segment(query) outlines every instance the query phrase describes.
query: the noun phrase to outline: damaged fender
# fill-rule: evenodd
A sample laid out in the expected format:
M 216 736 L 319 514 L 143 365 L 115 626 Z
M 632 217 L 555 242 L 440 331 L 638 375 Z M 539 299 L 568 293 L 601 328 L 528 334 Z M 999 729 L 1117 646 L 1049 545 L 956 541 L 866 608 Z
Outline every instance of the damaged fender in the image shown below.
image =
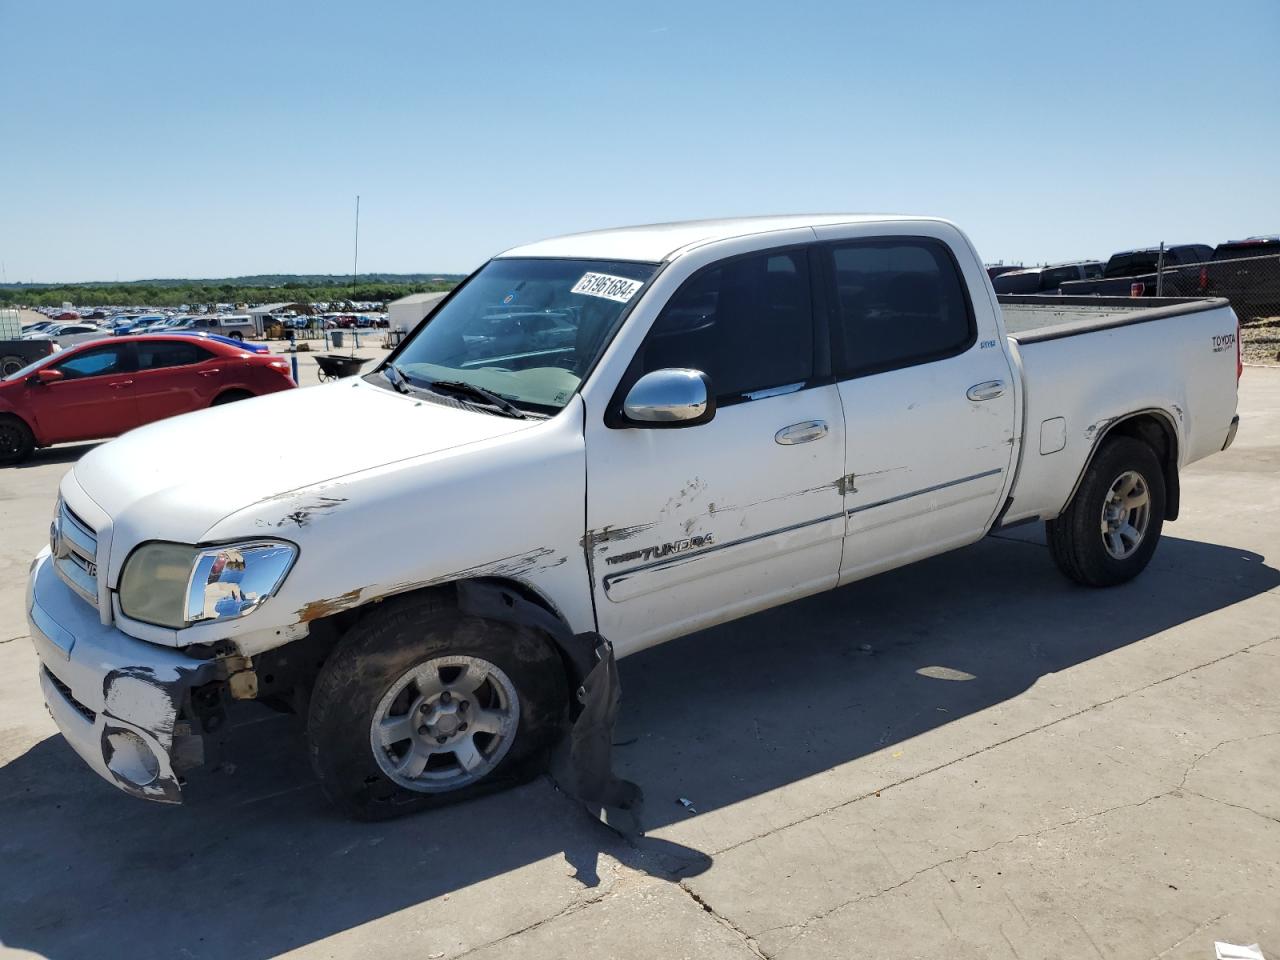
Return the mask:
M 572 634 L 557 616 L 503 585 L 484 581 L 466 581 L 456 584 L 458 608 L 468 615 L 530 627 L 547 635 L 560 650 L 576 686 L 577 714 L 555 752 L 550 773 L 560 788 L 595 812 L 611 827 L 628 836 L 637 835 L 644 794 L 636 783 L 618 778 L 612 768 L 613 732 L 621 701 L 621 689 L 612 645 L 597 633 Z

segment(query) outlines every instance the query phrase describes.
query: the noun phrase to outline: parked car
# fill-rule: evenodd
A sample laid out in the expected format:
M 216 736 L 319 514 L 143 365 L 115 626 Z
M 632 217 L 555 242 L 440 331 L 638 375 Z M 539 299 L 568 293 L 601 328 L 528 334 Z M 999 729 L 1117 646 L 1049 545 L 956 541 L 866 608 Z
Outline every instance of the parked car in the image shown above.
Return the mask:
M 1064 282 L 1059 291 L 1064 295 L 1090 295 L 1130 297 L 1136 289 L 1139 296 L 1155 296 L 1161 284 L 1157 282 L 1157 266 L 1160 260 L 1160 247 L 1153 247 L 1120 252 L 1112 255 L 1107 262 L 1101 278 Z M 1167 270 L 1185 265 L 1202 263 L 1210 258 L 1213 248 L 1204 244 L 1185 244 L 1165 247 L 1163 264 Z M 1179 295 L 1171 292 L 1165 295 Z
M 207 316 L 190 316 L 178 318 L 168 327 L 166 332 L 185 330 L 213 332 L 237 340 L 242 340 L 256 330 L 253 320 L 249 315 L 211 315 Z
M 1095 588 L 1127 582 L 1148 565 L 1165 521 L 1179 515 L 1179 470 L 1233 442 L 1239 369 L 1236 317 L 1218 301 L 1071 309 L 1069 300 L 1018 298 L 1002 312 L 970 241 L 951 223 L 925 218 L 807 216 L 666 224 L 558 238 L 509 250 L 477 270 L 370 375 L 151 425 L 87 453 L 62 481 L 51 543 L 31 564 L 27 609 L 44 698 L 59 729 L 96 773 L 134 797 L 179 802 L 182 772 L 202 762 L 201 742 L 235 698 L 304 705 L 308 755 L 327 796 L 350 816 L 383 818 L 485 792 L 537 773 L 549 747 L 574 722 L 573 741 L 609 743 L 618 690 L 614 657 L 977 541 L 996 528 L 1047 520 L 1049 553 L 1066 577 Z M 599 764 L 569 781 L 610 783 Z
M 1002 264 L 998 265 L 990 265 L 985 267 L 988 277 L 993 280 L 997 277 L 1007 273 L 1024 269 L 1023 265 L 1007 265 Z
M 991 281 L 997 294 L 1035 295 L 1057 293 L 1062 284 L 1069 281 L 1091 279 L 1102 276 L 1104 265 L 1098 261 L 1077 261 L 1032 268 L 1028 268 L 1004 273 Z
M 68 323 L 55 323 L 36 332 L 22 334 L 22 339 L 46 339 L 57 340 L 61 338 L 77 335 L 102 333 L 101 328 L 92 323 L 66 322 Z
M 172 331 L 172 335 L 193 337 L 211 340 L 233 347 L 239 350 L 260 354 L 270 354 L 270 346 L 265 343 L 247 342 L 237 338 L 213 333 L 203 330 L 195 330 L 177 329 Z
M 1220 244 L 1214 250 L 1210 263 L 1201 270 L 1196 291 L 1199 295 L 1227 297 L 1238 316 L 1244 319 L 1280 316 L 1280 236 L 1264 236 Z
M 0 464 L 12 464 L 28 457 L 35 448 L 65 442 L 115 437 L 138 426 L 186 412 L 295 387 L 287 359 L 246 353 L 239 344 L 233 347 L 212 340 L 196 342 L 196 338 L 144 335 L 95 341 L 70 348 L 25 367 L 0 381 Z

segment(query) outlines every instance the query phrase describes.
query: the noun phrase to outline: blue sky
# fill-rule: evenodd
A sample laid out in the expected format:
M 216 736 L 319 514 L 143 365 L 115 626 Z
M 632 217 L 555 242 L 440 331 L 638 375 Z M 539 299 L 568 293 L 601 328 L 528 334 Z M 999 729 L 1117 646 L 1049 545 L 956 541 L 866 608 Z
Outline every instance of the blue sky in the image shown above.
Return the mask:
M 0 0 L 0 35 L 5 38 L 0 90 L 0 259 L 9 282 L 350 271 L 354 195 L 361 194 L 361 271 L 467 271 L 506 246 L 558 233 L 638 222 L 772 212 L 881 211 L 942 215 L 960 223 L 988 261 L 1104 257 L 1115 249 L 1158 242 L 1212 242 L 1280 230 L 1280 107 L 1277 102 L 1280 2 L 1035 3 L 937 2 L 648 2 L 641 4 L 359 2 L 49 2 Z

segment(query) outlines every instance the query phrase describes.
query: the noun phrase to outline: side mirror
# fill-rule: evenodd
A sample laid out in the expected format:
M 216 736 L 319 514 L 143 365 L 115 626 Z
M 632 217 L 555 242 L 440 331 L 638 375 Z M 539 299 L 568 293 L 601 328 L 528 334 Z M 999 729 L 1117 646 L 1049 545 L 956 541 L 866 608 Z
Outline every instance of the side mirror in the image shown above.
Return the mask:
M 708 422 L 715 416 L 715 403 L 709 379 L 705 373 L 692 369 L 670 368 L 651 372 L 641 377 L 628 392 L 623 407 L 625 419 L 635 425 L 658 428 L 672 428 L 694 426 Z
M 32 379 L 39 384 L 48 384 L 58 382 L 64 380 L 65 376 L 62 371 L 46 367 L 38 370 L 34 373 Z

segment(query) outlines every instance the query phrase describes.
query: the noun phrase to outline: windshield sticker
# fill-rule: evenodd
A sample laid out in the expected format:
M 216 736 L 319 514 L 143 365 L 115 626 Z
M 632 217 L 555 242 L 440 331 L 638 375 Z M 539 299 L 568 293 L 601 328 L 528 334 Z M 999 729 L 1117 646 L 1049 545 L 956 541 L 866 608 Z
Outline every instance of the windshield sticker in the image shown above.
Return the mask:
M 628 302 L 642 285 L 643 281 L 603 274 L 588 272 L 571 289 L 571 293 L 603 298 L 622 303 Z

